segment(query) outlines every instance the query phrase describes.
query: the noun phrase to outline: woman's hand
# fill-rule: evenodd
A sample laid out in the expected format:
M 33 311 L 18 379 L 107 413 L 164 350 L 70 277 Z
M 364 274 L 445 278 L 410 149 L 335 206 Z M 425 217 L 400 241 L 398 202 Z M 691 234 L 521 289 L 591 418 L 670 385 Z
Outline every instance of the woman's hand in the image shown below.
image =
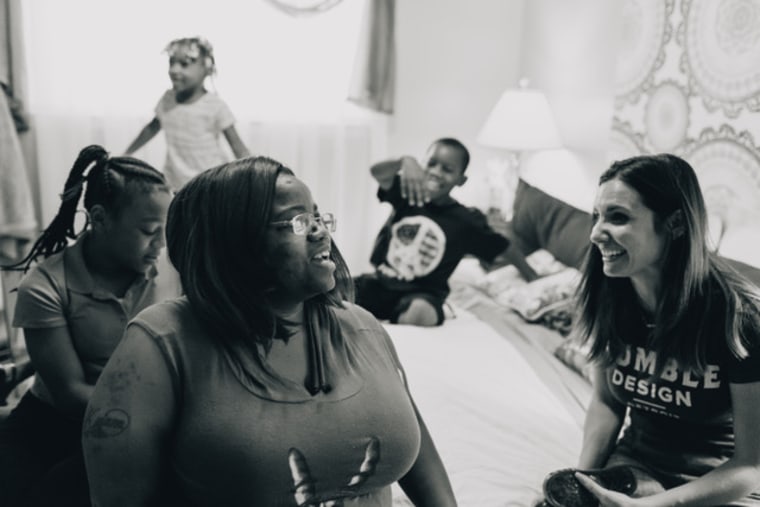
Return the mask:
M 624 494 L 612 490 L 606 489 L 600 485 L 588 476 L 576 471 L 575 476 L 582 485 L 599 500 L 601 507 L 626 507 L 641 506 L 642 502 L 638 499 L 632 498 Z

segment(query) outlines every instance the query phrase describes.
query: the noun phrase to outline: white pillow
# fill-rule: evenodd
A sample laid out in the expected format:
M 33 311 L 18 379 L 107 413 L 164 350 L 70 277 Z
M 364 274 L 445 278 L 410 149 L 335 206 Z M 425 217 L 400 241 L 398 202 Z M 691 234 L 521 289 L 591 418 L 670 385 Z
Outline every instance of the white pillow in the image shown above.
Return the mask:
M 498 301 L 518 312 L 525 320 L 533 322 L 538 320 L 547 312 L 572 305 L 575 293 L 581 278 L 580 271 L 571 267 L 567 267 L 561 271 L 535 280 L 522 286 L 506 291 L 499 296 Z
M 504 293 L 513 289 L 526 285 L 527 281 L 524 279 L 515 266 L 510 264 L 497 269 L 490 272 L 484 276 L 479 287 L 497 301 L 504 301 Z M 535 271 L 538 276 L 542 277 L 556 273 L 566 268 L 566 266 L 554 258 L 551 253 L 543 249 L 539 249 L 526 257 L 525 259 L 528 265 Z

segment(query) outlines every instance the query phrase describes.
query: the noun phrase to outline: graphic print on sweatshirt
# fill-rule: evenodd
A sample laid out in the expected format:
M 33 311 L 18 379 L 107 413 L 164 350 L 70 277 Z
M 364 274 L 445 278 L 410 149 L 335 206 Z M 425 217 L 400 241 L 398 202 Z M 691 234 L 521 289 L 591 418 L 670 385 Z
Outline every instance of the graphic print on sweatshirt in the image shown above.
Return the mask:
M 438 267 L 446 250 L 446 236 L 443 230 L 436 222 L 425 216 L 416 215 L 403 218 L 391 226 L 391 236 L 385 262 L 377 268 L 388 277 L 409 281 L 428 275 Z

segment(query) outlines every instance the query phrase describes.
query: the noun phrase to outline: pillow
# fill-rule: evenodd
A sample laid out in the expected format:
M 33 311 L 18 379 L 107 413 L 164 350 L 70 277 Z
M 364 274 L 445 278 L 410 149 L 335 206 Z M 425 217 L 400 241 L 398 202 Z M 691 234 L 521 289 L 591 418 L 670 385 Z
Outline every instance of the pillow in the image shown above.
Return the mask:
M 511 226 L 526 254 L 542 248 L 550 252 L 557 260 L 570 267 L 580 268 L 589 246 L 589 237 L 591 229 L 591 215 L 550 195 L 520 179 L 516 193 Z
M 499 301 L 504 293 L 527 284 L 526 280 L 514 265 L 509 264 L 490 272 L 483 277 L 479 288 L 487 293 L 495 300 Z M 558 261 L 546 250 L 540 249 L 527 256 L 525 261 L 536 273 L 540 277 L 553 274 L 561 271 L 567 267 Z
M 580 344 L 576 338 L 568 338 L 554 351 L 554 355 L 564 364 L 577 373 L 589 381 L 591 381 L 591 372 L 592 368 L 588 358 L 589 345 L 585 344 Z
M 497 301 L 516 311 L 526 320 L 530 322 L 535 322 L 539 320 L 548 312 L 571 307 L 573 303 L 573 298 L 581 277 L 580 273 L 576 268 L 568 267 L 556 273 L 546 276 L 504 292 L 498 296 Z

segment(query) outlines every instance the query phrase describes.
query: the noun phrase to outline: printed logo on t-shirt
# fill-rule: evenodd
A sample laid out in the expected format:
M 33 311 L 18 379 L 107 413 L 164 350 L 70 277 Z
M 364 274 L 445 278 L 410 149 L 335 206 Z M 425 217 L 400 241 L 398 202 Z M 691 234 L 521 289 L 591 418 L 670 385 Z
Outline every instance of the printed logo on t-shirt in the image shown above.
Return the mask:
M 425 216 L 416 215 L 403 218 L 393 225 L 391 229 L 391 236 L 385 262 L 379 266 L 380 271 L 387 276 L 407 281 L 428 275 L 438 267 L 446 249 L 446 235 L 436 222 Z
M 634 408 L 675 418 L 680 418 L 689 413 L 708 413 L 715 409 L 720 409 L 714 401 L 720 397 L 721 379 L 719 365 L 707 364 L 704 376 L 700 377 L 688 370 L 680 368 L 675 360 L 669 359 L 659 378 L 655 379 L 651 377 L 654 372 L 657 356 L 655 352 L 641 347 L 628 346 L 625 353 L 618 359 L 615 366 L 608 374 L 609 385 L 618 398 Z
M 316 477 L 310 468 L 305 457 L 302 452 L 295 448 L 291 448 L 288 453 L 288 461 L 294 488 L 294 499 L 299 507 L 339 507 L 344 504 L 342 500 L 358 496 L 357 490 L 375 473 L 377 465 L 380 459 L 380 444 L 378 438 L 371 437 L 364 451 L 364 458 L 358 469 L 347 477 L 344 485 L 339 491 L 327 492 L 318 490 Z

